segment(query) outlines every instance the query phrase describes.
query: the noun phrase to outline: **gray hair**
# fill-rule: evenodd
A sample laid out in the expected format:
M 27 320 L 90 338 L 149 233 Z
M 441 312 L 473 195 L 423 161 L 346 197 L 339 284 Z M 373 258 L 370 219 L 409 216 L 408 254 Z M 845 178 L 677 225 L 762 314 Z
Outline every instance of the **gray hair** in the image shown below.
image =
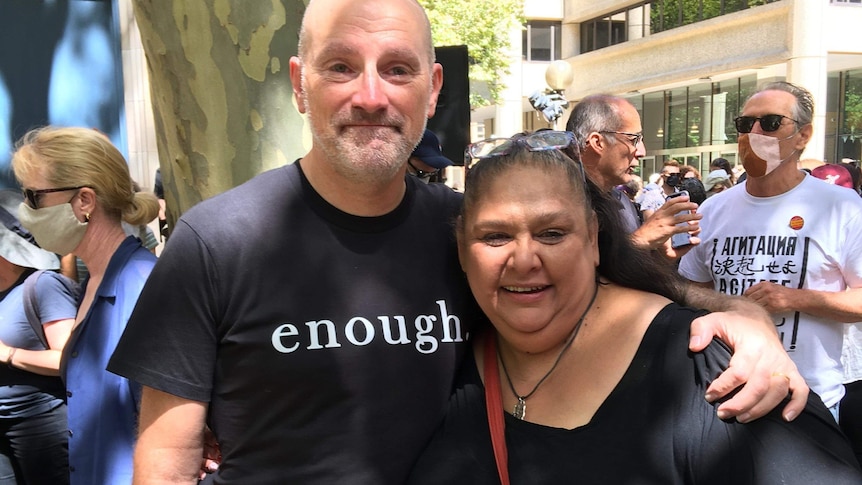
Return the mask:
M 580 147 L 584 147 L 589 134 L 593 132 L 612 131 L 618 131 L 623 126 L 619 107 L 621 102 L 626 102 L 623 98 L 606 94 L 595 94 L 587 97 L 580 101 L 574 108 L 567 122 L 566 129 L 573 132 Z M 607 137 L 610 143 L 616 143 L 616 137 Z
M 792 94 L 796 99 L 796 103 L 792 110 L 792 115 L 794 119 L 798 121 L 799 126 L 803 126 L 811 123 L 813 119 L 814 101 L 812 94 L 807 89 L 785 81 L 778 81 L 776 82 L 771 82 L 760 87 L 754 94 L 757 94 L 764 91 L 772 90 L 783 91 Z

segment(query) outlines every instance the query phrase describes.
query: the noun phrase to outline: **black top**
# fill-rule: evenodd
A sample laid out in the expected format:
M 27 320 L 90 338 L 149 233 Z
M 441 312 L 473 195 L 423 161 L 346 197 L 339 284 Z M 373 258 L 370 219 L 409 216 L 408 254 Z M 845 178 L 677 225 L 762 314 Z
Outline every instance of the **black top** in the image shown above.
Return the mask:
M 341 211 L 327 203 L 307 182 L 298 163 L 267 172 L 236 188 L 196 205 L 181 218 L 145 287 L 123 337 L 109 365 L 109 369 L 154 388 L 192 400 L 209 402 L 208 422 L 218 438 L 224 459 L 214 483 L 260 484 L 307 483 L 401 483 L 442 418 L 455 375 L 467 345 L 467 322 L 476 321 L 467 310 L 475 308 L 457 259 L 452 222 L 460 204 L 460 195 L 440 184 L 427 185 L 407 176 L 405 200 L 390 213 L 379 217 L 357 217 Z
M 853 454 L 819 397 L 811 393 L 805 412 L 792 423 L 784 423 L 779 414 L 781 407 L 749 425 L 717 419 L 714 406 L 703 400 L 707 386 L 727 365 L 730 355 L 727 347 L 717 339 L 703 352 L 695 355 L 687 351 L 690 322 L 699 314 L 671 303 L 653 320 L 627 372 L 587 425 L 571 430 L 553 428 L 517 420 L 504 411 L 511 484 L 727 484 L 860 484 L 862 479 Z M 487 421 L 483 387 L 473 358 L 467 359 L 458 378 L 446 420 L 420 459 L 409 484 L 499 484 Z

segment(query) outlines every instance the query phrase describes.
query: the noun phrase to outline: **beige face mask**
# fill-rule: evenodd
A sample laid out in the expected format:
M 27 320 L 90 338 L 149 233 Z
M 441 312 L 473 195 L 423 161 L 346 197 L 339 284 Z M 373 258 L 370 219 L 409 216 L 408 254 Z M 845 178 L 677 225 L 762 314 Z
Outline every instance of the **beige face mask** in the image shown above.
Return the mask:
M 744 167 L 749 176 L 756 177 L 761 177 L 770 173 L 780 166 L 783 162 L 790 158 L 797 150 L 794 149 L 788 156 L 783 159 L 780 158 L 780 142 L 793 137 L 796 133 L 781 139 L 755 133 L 740 134 L 738 141 L 738 151 Z
M 21 223 L 33 236 L 42 249 L 62 255 L 68 254 L 78 247 L 86 232 L 88 223 L 79 221 L 75 215 L 72 206 L 68 203 L 38 209 L 33 209 L 25 203 L 21 203 L 19 207 L 19 219 Z

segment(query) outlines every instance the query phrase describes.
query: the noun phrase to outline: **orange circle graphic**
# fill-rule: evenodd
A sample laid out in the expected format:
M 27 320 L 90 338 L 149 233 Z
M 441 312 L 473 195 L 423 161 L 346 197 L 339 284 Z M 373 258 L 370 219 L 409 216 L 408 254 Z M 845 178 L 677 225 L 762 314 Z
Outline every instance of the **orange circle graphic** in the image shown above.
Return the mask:
M 797 230 L 801 229 L 804 225 L 804 221 L 802 217 L 798 216 L 793 216 L 790 221 L 790 225 L 789 223 L 791 229 Z

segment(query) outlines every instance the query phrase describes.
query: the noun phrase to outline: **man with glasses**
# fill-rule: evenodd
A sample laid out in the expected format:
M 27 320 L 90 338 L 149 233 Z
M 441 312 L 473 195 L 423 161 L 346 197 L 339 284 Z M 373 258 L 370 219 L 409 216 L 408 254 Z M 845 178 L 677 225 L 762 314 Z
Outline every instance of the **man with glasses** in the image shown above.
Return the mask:
M 670 241 L 671 235 L 697 230 L 702 214 L 690 213 L 699 206 L 683 195 L 669 200 L 641 225 L 634 206 L 625 194 L 615 189 L 616 185 L 625 184 L 630 180 L 641 156 L 645 155 L 640 117 L 635 107 L 623 98 L 605 94 L 587 96 L 575 106 L 567 123 L 567 130 L 572 131 L 579 146 L 579 155 L 588 178 L 599 187 L 619 199 L 621 216 L 631 233 L 634 245 L 643 249 L 658 251 L 673 259 L 689 249 L 685 247 L 678 250 L 671 247 Z M 769 315 L 757 306 L 738 297 L 730 298 L 715 291 L 689 284 L 684 304 L 713 311 L 729 311 L 734 317 L 727 319 L 734 328 L 745 328 L 749 331 L 761 331 L 766 339 L 777 343 Z M 808 389 L 795 369 L 787 380 L 791 384 L 794 402 L 804 402 Z M 771 376 L 779 379 L 788 377 L 783 371 L 774 371 Z M 796 414 L 785 408 L 785 419 Z M 685 222 L 689 223 L 691 228 L 681 228 L 676 225 Z M 696 246 L 700 241 L 695 237 L 691 237 L 692 246 Z
M 748 99 L 735 123 L 739 134 L 739 153 L 748 176 L 745 181 L 708 199 L 702 206 L 702 243 L 683 257 L 679 270 L 682 275 L 697 284 L 733 295 L 743 295 L 762 306 L 771 314 L 786 349 L 811 387 L 837 419 L 846 410 L 839 405 L 843 395 L 841 356 L 843 323 L 862 321 L 862 200 L 852 191 L 824 183 L 798 169 L 797 162 L 812 135 L 813 97 L 803 88 L 784 81 L 765 85 Z M 861 444 L 856 442 L 857 457 Z
M 603 94 L 587 96 L 574 107 L 567 124 L 567 129 L 573 132 L 580 146 L 580 156 L 589 179 L 619 200 L 622 217 L 635 245 L 642 248 L 661 251 L 674 261 L 691 247 L 673 248 L 670 243 L 671 235 L 689 232 L 697 235 L 699 215 L 693 211 L 698 207 L 686 197 L 677 197 L 669 200 L 641 223 L 635 206 L 616 186 L 628 183 L 639 164 L 639 160 L 645 153 L 640 117 L 635 107 L 624 98 Z M 700 241 L 695 237 L 691 237 L 692 246 Z
M 443 181 L 441 176 L 442 170 L 454 163 L 443 155 L 441 146 L 438 138 L 435 133 L 426 129 L 421 140 L 408 159 L 407 168 L 407 172 L 416 177 L 424 183 Z

